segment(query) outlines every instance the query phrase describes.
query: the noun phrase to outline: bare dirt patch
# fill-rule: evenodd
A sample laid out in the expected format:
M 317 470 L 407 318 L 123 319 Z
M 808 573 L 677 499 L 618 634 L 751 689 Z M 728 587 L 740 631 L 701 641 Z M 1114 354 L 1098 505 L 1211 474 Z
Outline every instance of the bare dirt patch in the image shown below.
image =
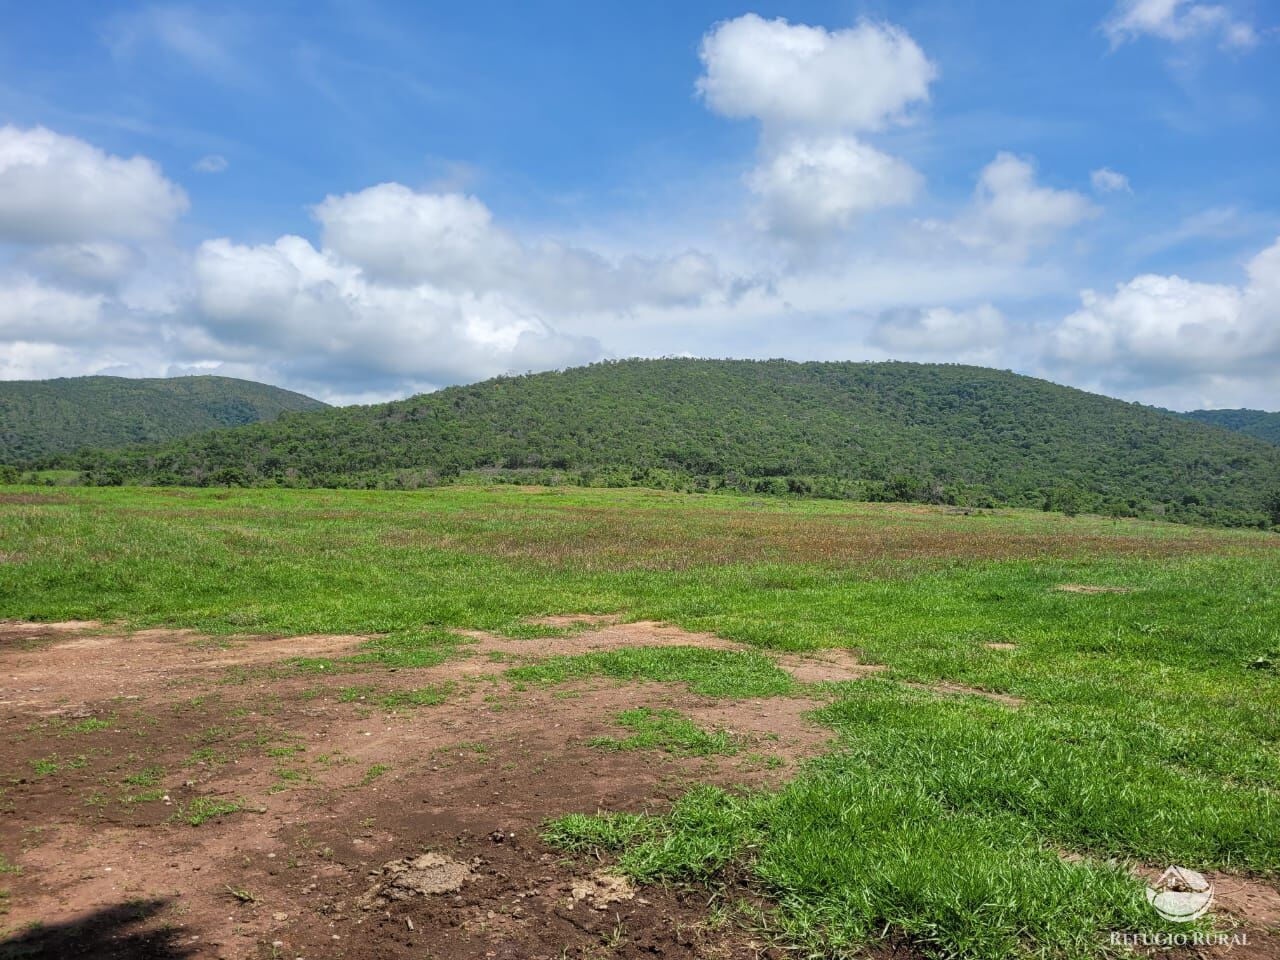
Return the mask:
M 999 651 L 1008 651 L 1017 649 L 1018 645 L 1010 642 L 987 642 L 982 645 L 987 649 Z
M 775 658 L 780 667 L 790 673 L 800 682 L 809 683 L 840 682 L 856 679 L 888 669 L 886 665 L 862 663 L 857 656 L 849 650 L 831 649 L 804 655 L 783 655 Z
M 740 928 L 710 925 L 705 893 L 648 888 L 614 900 L 607 882 L 542 844 L 537 833 L 543 820 L 569 812 L 661 810 L 698 782 L 743 789 L 774 785 L 793 774 L 796 762 L 821 750 L 831 732 L 806 720 L 812 699 L 717 701 L 692 693 L 681 684 L 590 682 L 527 690 L 513 688 L 483 651 L 545 653 L 651 644 L 737 645 L 655 624 L 610 625 L 583 635 L 536 640 L 478 639 L 467 658 L 416 671 L 361 664 L 318 673 L 280 666 L 289 657 L 350 651 L 360 637 L 203 638 L 186 631 L 143 631 L 130 635 L 95 624 L 62 629 L 40 653 L 1 646 L 0 769 L 13 772 L 0 797 L 0 852 L 21 871 L 0 876 L 9 910 L 0 920 L 0 947 L 32 956 L 157 957 L 511 957 L 756 957 L 773 955 Z M 593 738 L 624 735 L 616 715 L 639 706 L 676 709 L 706 729 L 729 729 L 744 746 L 733 756 L 690 757 L 654 750 L 608 751 L 591 745 Z M 461 864 L 469 874 L 457 889 L 395 897 L 431 871 Z M 449 691 L 443 704 L 411 707 L 406 695 L 433 685 Z M 49 628 L 8 624 L 13 636 Z
M 708 649 L 729 650 L 750 649 L 712 634 L 691 632 L 676 626 L 649 621 L 639 621 L 628 623 L 607 625 L 598 629 L 569 635 L 524 639 L 510 638 L 482 631 L 458 631 L 476 642 L 471 648 L 477 654 L 501 654 L 535 658 L 559 655 L 570 655 L 642 647 L 695 646 Z
M 204 676 L 220 668 L 277 662 L 288 658 L 334 656 L 352 651 L 368 637 L 342 635 L 206 638 L 191 630 L 149 629 L 126 634 L 90 620 L 47 624 L 0 623 L 0 651 L 6 653 L 0 667 L 0 717 L 9 709 L 62 709 L 65 705 L 139 695 L 144 688 L 151 698 L 173 699 L 181 696 L 185 678 Z
M 598 626 L 617 622 L 618 617 L 614 615 L 607 615 L 578 613 L 580 614 L 553 615 L 530 618 L 524 621 L 527 625 L 560 628 L 566 628 L 582 626 Z

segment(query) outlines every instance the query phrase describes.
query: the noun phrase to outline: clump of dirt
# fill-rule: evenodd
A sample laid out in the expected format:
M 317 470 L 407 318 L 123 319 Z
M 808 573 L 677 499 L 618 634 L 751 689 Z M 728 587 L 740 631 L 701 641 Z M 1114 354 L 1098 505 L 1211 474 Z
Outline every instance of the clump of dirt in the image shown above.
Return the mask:
M 386 905 L 394 901 L 406 901 L 417 897 L 456 892 L 473 875 L 469 866 L 438 853 L 429 851 L 418 856 L 384 862 L 380 872 L 371 876 L 381 876 L 358 901 L 360 908 L 367 910 Z
M 573 882 L 571 889 L 571 895 L 574 903 L 586 901 L 595 910 L 606 910 L 610 905 L 634 899 L 637 890 L 628 878 L 601 869 L 589 877 Z
M 1054 589 L 1060 592 L 1066 592 L 1082 594 L 1126 594 L 1134 592 L 1134 588 L 1124 586 L 1080 584 L 1069 583 L 1056 585 Z

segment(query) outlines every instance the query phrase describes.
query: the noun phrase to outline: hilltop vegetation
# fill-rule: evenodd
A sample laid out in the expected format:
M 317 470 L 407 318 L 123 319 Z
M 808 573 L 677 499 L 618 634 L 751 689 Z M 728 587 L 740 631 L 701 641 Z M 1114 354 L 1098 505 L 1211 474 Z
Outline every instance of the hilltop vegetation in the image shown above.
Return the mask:
M 1280 412 L 1270 412 L 1248 409 L 1223 409 L 1221 410 L 1196 410 L 1181 415 L 1185 418 L 1235 431 L 1280 446 Z
M 0 381 L 0 464 L 25 464 L 88 447 L 111 448 L 144 443 L 159 443 L 208 430 L 273 420 L 283 412 L 322 409 L 327 405 L 305 396 L 265 384 L 225 377 L 199 376 L 158 379 L 139 379 L 105 376 L 94 376 L 36 381 Z
M 610 362 L 560 372 L 504 377 L 386 404 L 287 415 L 276 422 L 189 437 L 161 447 L 89 454 L 75 462 L 90 484 L 118 484 L 414 487 L 466 479 L 796 494 L 858 499 L 988 505 L 1005 504 L 1247 525 L 1280 522 L 1280 508 L 1272 494 L 1280 480 L 1280 449 L 1154 410 L 1007 372 L 957 365 L 665 359 Z

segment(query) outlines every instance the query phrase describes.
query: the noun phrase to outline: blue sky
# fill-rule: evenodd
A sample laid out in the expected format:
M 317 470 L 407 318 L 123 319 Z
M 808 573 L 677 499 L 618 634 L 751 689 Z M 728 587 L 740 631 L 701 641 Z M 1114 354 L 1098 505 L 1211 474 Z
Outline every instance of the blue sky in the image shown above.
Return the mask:
M 672 354 L 957 361 L 1004 367 L 1172 408 L 1280 405 L 1280 110 L 1280 5 L 1244 0 L 1124 0 L 1119 3 L 579 3 L 148 5 L 95 3 L 7 6 L 0 44 L 0 377 L 217 372 L 275 382 L 339 402 L 382 399 L 506 372 L 562 366 L 612 356 Z

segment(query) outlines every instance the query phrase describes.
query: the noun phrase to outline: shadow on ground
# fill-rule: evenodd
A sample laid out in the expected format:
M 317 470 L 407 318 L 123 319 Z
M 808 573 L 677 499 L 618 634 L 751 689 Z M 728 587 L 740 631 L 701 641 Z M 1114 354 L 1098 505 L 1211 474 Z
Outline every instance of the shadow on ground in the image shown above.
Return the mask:
M 177 960 L 195 956 L 189 948 L 179 943 L 179 933 L 171 929 L 142 928 L 143 924 L 170 904 L 165 898 L 119 904 L 59 924 L 43 925 L 0 940 L 0 960 L 91 958 L 106 960 Z

